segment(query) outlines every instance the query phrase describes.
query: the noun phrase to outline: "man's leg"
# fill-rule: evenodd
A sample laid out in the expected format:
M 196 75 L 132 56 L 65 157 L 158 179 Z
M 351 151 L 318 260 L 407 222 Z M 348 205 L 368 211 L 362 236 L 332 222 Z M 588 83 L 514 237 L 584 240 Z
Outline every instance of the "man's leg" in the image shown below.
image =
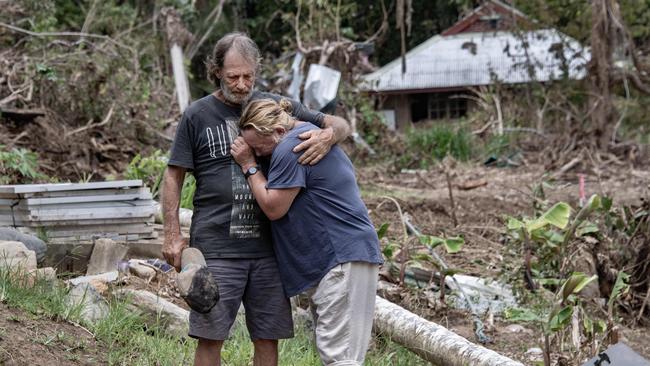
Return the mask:
M 189 335 L 199 340 L 195 355 L 195 365 L 220 365 L 220 353 L 223 342 L 228 337 L 231 326 L 234 322 L 244 294 L 248 279 L 248 261 L 239 259 L 207 259 L 208 268 L 216 280 L 219 287 L 220 300 L 208 314 L 202 314 L 192 310 L 189 318 L 190 324 Z
M 278 362 L 278 339 L 293 338 L 293 322 L 290 303 L 289 299 L 285 296 L 276 262 L 275 256 L 251 260 L 248 284 L 246 288 L 243 300 L 246 313 L 246 321 L 248 330 L 255 349 L 254 366 L 275 366 Z
M 278 366 L 278 340 L 269 340 L 259 339 L 254 341 L 253 340 L 254 348 L 254 366 Z
M 313 291 L 309 291 L 311 310 L 317 314 L 315 322 L 316 345 L 324 365 L 349 366 L 363 364 L 371 335 L 375 301 L 378 270 L 378 265 L 362 262 L 350 262 L 335 266 L 330 270 Z
M 223 341 L 217 340 L 211 340 L 199 338 L 194 360 L 194 366 L 221 366 L 221 358 L 220 354 L 223 343 Z

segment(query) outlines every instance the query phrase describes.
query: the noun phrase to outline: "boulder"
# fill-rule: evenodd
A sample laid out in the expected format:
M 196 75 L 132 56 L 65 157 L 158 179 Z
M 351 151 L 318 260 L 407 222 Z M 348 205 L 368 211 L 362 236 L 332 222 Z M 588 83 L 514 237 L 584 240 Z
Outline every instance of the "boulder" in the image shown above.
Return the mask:
M 28 249 L 22 242 L 16 241 L 0 241 L 0 267 L 7 268 L 13 270 L 22 270 L 26 273 L 37 269 L 37 264 L 36 253 L 33 251 Z
M 36 256 L 37 262 L 40 263 L 45 257 L 46 252 L 47 248 L 47 244 L 43 241 L 35 236 L 23 233 L 13 228 L 7 227 L 0 227 L 0 240 L 13 241 L 17 241 L 22 243 L 30 250 L 34 251 Z

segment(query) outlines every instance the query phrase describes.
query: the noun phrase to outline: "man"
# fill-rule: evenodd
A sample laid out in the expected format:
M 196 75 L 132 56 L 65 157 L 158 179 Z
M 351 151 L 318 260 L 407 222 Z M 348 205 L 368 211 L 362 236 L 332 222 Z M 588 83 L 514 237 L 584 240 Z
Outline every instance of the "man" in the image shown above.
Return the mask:
M 379 264 L 383 262 L 377 235 L 359 191 L 352 164 L 340 147 L 334 146 L 318 165 L 304 166 L 297 163 L 298 155 L 291 149 L 300 142 L 299 134 L 316 129 L 313 125 L 293 119 L 288 113 L 292 107 L 288 100 L 259 99 L 248 104 L 240 120 L 241 136 L 232 144 L 231 153 L 244 172 L 254 170 L 248 177 L 248 182 L 260 207 L 272 222 L 273 243 L 282 281 L 287 296 L 293 296 L 305 291 L 309 298 L 315 326 L 316 344 L 323 364 L 330 366 L 359 366 L 363 364 L 371 334 Z M 257 163 L 250 152 L 251 147 L 258 157 L 271 156 L 267 180 L 263 174 L 254 172 Z
M 192 103 L 184 113 L 178 126 L 163 184 L 163 198 L 164 234 L 163 255 L 178 271 L 182 249 L 188 245 L 187 240 L 181 236 L 178 212 L 181 191 L 186 171 L 191 171 L 196 179 L 196 192 L 194 198 L 194 210 L 189 245 L 201 250 L 220 289 L 220 300 L 209 314 L 190 313 L 190 336 L 198 338 L 195 365 L 220 365 L 221 349 L 242 301 L 246 310 L 246 322 L 254 347 L 254 365 L 277 365 L 277 349 L 278 339 L 293 337 L 293 332 L 290 305 L 283 292 L 272 248 L 267 220 L 256 205 L 245 177 L 238 165 L 230 157 L 230 146 L 238 134 L 238 121 L 243 103 L 261 97 L 279 98 L 278 96 L 252 91 L 259 63 L 259 49 L 249 37 L 241 33 L 229 33 L 218 41 L 208 62 L 208 77 L 218 88 L 214 93 Z M 300 164 L 317 164 L 335 143 L 344 139 L 349 133 L 347 122 L 340 118 L 311 111 L 294 101 L 294 116 L 322 126 L 322 130 L 310 131 L 300 136 L 304 141 L 296 147 L 296 151 L 303 151 Z

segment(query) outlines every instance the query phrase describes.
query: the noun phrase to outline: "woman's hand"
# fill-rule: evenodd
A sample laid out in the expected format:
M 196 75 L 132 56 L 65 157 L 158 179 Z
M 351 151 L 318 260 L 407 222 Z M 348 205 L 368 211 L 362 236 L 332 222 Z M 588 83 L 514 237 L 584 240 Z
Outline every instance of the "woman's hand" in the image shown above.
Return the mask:
M 234 160 L 241 166 L 243 171 L 245 171 L 249 168 L 257 165 L 255 157 L 252 148 L 245 142 L 244 138 L 240 136 L 235 139 L 231 145 L 231 154 Z

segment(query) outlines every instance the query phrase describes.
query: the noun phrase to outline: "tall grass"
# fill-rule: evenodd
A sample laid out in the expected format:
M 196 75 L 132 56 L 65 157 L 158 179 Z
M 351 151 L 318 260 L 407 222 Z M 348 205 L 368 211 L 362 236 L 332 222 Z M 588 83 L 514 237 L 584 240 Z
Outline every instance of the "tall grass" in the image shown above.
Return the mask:
M 428 128 L 413 128 L 407 131 L 406 136 L 406 152 L 403 156 L 401 162 L 406 166 L 416 166 L 423 168 L 433 165 L 438 161 L 443 159 L 447 156 L 451 156 L 457 160 L 466 161 L 472 157 L 474 140 L 471 134 L 462 128 L 458 128 L 443 124 L 438 125 L 434 125 Z

